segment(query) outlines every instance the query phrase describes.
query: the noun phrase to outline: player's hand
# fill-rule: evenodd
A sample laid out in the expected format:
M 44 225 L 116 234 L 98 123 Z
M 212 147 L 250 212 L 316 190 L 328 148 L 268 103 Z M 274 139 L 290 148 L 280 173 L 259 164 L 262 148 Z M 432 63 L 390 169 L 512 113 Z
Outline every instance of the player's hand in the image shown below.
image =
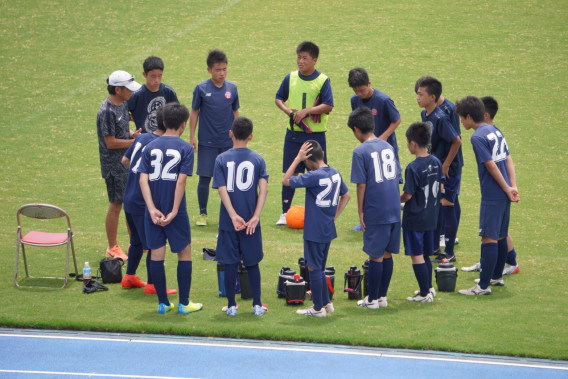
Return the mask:
M 507 192 L 507 195 L 510 201 L 515 202 L 519 202 L 520 200 L 519 193 L 517 187 L 510 187 L 510 191 Z
M 163 226 L 165 226 L 172 222 L 175 217 L 177 216 L 177 212 L 173 212 L 173 211 L 168 214 L 168 215 L 163 218 L 160 225 Z
M 246 227 L 246 223 L 242 217 L 237 214 L 231 218 L 235 231 L 240 231 L 245 229 Z
M 312 144 L 308 142 L 304 142 L 298 153 L 297 157 L 300 161 L 304 161 L 305 160 L 311 156 L 311 154 L 309 153 L 313 148 Z
M 307 109 L 301 109 L 303 110 L 296 111 L 294 115 L 293 119 L 296 124 L 300 124 L 301 121 L 308 116 L 308 114 Z
M 248 235 L 253 235 L 259 222 L 259 218 L 255 216 L 253 216 L 246 224 L 246 234 Z
M 163 221 L 165 218 L 162 212 L 157 209 L 152 209 L 154 210 L 149 210 L 149 213 L 152 221 L 155 225 L 159 225 L 161 226 Z
M 365 232 L 366 230 L 366 226 L 364 222 L 364 213 L 362 213 L 359 215 L 361 227 L 361 231 Z
M 190 143 L 193 147 L 195 152 L 197 152 L 197 141 L 195 137 L 194 135 L 194 137 L 190 137 Z
M 141 133 L 142 129 L 141 128 L 137 130 L 132 134 L 132 139 L 136 139 Z
M 449 170 L 450 164 L 448 164 L 444 163 L 443 165 L 442 163 L 442 171 L 444 175 L 446 178 L 447 180 L 449 177 Z

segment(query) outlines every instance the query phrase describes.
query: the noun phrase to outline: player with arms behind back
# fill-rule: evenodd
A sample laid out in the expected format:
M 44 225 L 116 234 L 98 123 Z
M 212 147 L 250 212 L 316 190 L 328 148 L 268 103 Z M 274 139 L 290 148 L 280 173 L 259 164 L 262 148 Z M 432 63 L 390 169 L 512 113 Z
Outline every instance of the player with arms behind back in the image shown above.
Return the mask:
M 253 124 L 251 120 L 245 117 L 239 117 L 235 119 L 229 133 L 233 142 L 233 148 L 221 154 L 216 158 L 213 182 L 213 188 L 218 188 L 221 199 L 221 206 L 219 220 L 219 234 L 217 240 L 217 260 L 225 265 L 224 281 L 228 303 L 227 314 L 231 316 L 237 316 L 237 310 L 235 296 L 235 285 L 240 257 L 247 269 L 253 300 L 253 313 L 258 316 L 264 315 L 264 309 L 261 302 L 261 281 L 259 263 L 263 257 L 260 217 L 268 191 L 268 176 L 264 159 L 258 154 L 247 148 L 247 144 L 252 138 Z
M 301 146 L 300 150 L 283 177 L 282 184 L 294 188 L 306 188 L 305 195 L 305 217 L 303 237 L 304 241 L 304 258 L 308 267 L 312 294 L 313 306 L 296 312 L 308 316 L 325 317 L 334 312 L 334 307 L 329 298 L 329 292 L 326 284 L 325 269 L 331 241 L 337 237 L 335 225 L 335 219 L 340 215 L 350 198 L 347 187 L 340 174 L 336 169 L 326 164 L 324 160 L 324 152 L 320 144 L 314 140 L 309 140 Z M 310 171 L 299 176 L 293 176 L 298 165 L 303 162 Z
M 347 125 L 352 129 L 355 138 L 362 143 L 353 150 L 351 177 L 351 182 L 357 184 L 357 192 L 358 210 L 364 242 L 363 251 L 369 255 L 370 261 L 368 272 L 368 296 L 358 302 L 358 306 L 374 309 L 381 307 L 387 307 L 387 293 L 393 270 L 392 253 L 399 253 L 400 237 L 400 193 L 398 177 L 398 166 L 392 146 L 385 141 L 375 136 L 373 116 L 370 109 L 362 106 L 356 109 L 350 114 Z
M 516 177 L 514 165 L 505 139 L 500 130 L 484 121 L 485 108 L 483 102 L 478 98 L 471 95 L 460 100 L 456 105 L 456 111 L 459 115 L 462 123 L 466 129 L 474 129 L 471 141 L 478 166 L 478 174 L 480 183 L 481 195 L 479 234 L 482 238 L 481 251 L 481 269 L 479 281 L 473 288 L 461 290 L 458 292 L 465 295 L 491 295 L 491 286 L 500 286 L 505 285 L 502 277 L 508 251 L 507 240 L 510 212 L 510 203 L 520 201 L 519 194 L 516 185 Z

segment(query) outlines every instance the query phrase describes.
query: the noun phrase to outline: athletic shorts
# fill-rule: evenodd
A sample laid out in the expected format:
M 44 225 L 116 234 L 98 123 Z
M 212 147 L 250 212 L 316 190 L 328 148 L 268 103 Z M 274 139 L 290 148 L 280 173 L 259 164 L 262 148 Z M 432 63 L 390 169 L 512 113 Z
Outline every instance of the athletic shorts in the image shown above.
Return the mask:
M 133 215 L 125 211 L 126 220 L 130 231 L 130 246 L 141 248 L 143 250 L 148 250 L 145 234 L 144 222 L 145 216 L 143 215 Z
M 191 235 L 189 219 L 187 213 L 180 213 L 174 218 L 170 224 L 163 226 L 155 225 L 152 221 L 148 212 L 146 212 L 144 220 L 144 225 L 146 236 L 147 247 L 150 249 L 157 249 L 165 245 L 166 241 L 169 243 L 171 251 L 175 253 L 181 252 L 187 245 L 191 243 Z
M 304 258 L 307 263 L 308 267 L 316 270 L 320 270 L 325 271 L 326 264 L 329 250 L 331 242 L 323 243 L 305 240 L 304 241 Z
M 324 152 L 324 160 L 327 164 L 326 136 L 324 132 L 315 132 L 310 134 L 303 132 L 293 132 L 287 129 L 285 138 L 283 154 L 283 173 L 285 173 L 292 163 L 298 154 L 303 143 L 309 140 L 316 140 L 321 145 Z M 295 173 L 302 173 L 306 171 L 306 167 L 303 161 L 296 167 Z
M 214 171 L 215 161 L 217 156 L 231 148 L 231 146 L 227 147 L 215 147 L 205 146 L 199 145 L 197 155 L 197 170 L 196 174 L 199 176 L 209 177 L 213 177 Z
M 216 255 L 218 261 L 224 264 L 236 264 L 242 259 L 245 266 L 248 267 L 256 265 L 263 259 L 263 255 L 262 240 L 260 226 L 258 226 L 252 235 L 246 235 L 246 230 L 236 231 L 227 231 L 219 229 L 217 238 Z
M 444 191 L 441 195 L 442 198 L 447 200 L 452 203 L 455 203 L 457 197 L 459 193 L 461 180 L 461 174 L 453 177 L 450 177 L 445 181 L 444 186 Z
M 107 189 L 107 193 L 109 202 L 114 203 L 123 203 L 124 193 L 128 176 L 128 170 L 122 175 L 109 175 L 109 177 L 105 179 Z
M 373 258 L 380 258 L 383 256 L 385 251 L 395 254 L 398 254 L 400 249 L 401 227 L 401 222 L 395 222 L 397 223 L 370 225 L 366 225 L 366 229 L 363 234 L 363 240 L 364 242 L 363 251 Z
M 480 211 L 479 234 L 481 236 L 486 236 L 497 241 L 501 237 L 507 237 L 510 218 L 510 200 L 505 200 L 503 201 L 481 201 Z
M 405 252 L 405 255 L 412 256 L 417 256 L 424 255 L 429 256 L 433 255 L 434 249 L 434 231 L 426 231 L 422 232 L 406 230 L 403 229 L 402 233 Z

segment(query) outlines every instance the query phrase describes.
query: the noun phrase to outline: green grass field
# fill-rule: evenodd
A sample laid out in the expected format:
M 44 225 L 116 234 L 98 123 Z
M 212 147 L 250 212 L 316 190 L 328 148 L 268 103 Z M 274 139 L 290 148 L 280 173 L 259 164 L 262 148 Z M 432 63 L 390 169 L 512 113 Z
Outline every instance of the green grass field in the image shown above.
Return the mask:
M 347 1 L 309 2 L 318 11 L 306 12 L 307 2 L 246 0 L 151 3 L 140 1 L 1 1 L 0 26 L 3 37 L 0 53 L 1 128 L 0 242 L 3 252 L 0 261 L 0 325 L 13 327 L 92 330 L 305 341 L 568 359 L 566 315 L 568 308 L 567 207 L 568 169 L 567 164 L 566 94 L 568 79 L 568 1 L 435 2 L 430 0 L 396 3 Z M 501 105 L 495 121 L 504 133 L 515 162 L 521 201 L 513 206 L 511 228 L 522 272 L 506 279 L 506 287 L 494 289 L 492 297 L 472 298 L 452 293 L 439 295 L 433 304 L 411 304 L 405 300 L 417 287 L 409 257 L 396 256 L 388 308 L 374 312 L 360 309 L 342 293 L 343 274 L 350 265 L 363 265 L 362 234 L 350 230 L 358 222 L 355 199 L 337 222 L 339 236 L 332 244 L 329 261 L 337 269 L 335 315 L 324 320 L 303 318 L 276 296 L 277 273 L 283 265 L 295 267 L 302 252 L 302 232 L 274 226 L 280 212 L 281 154 L 286 118 L 274 105 L 274 95 L 283 77 L 295 67 L 295 46 L 304 39 L 318 43 L 321 50 L 317 68 L 331 77 L 335 103 L 328 126 L 328 161 L 349 179 L 351 151 L 357 144 L 346 124 L 352 91 L 347 84 L 347 72 L 358 65 L 368 69 L 373 86 L 392 96 L 401 114 L 403 122 L 397 131 L 403 167 L 412 159 L 404 145 L 405 128 L 420 117 L 413 90 L 416 78 L 428 74 L 438 77 L 444 85 L 444 95 L 453 101 L 468 95 L 493 95 Z M 74 282 L 65 290 L 16 289 L 13 284 L 17 208 L 28 202 L 50 202 L 67 210 L 72 218 L 79 264 L 89 260 L 93 266 L 104 254 L 106 242 L 104 227 L 107 203 L 105 184 L 100 175 L 95 116 L 106 94 L 106 77 L 117 68 L 132 72 L 142 81 L 142 60 L 152 54 L 162 57 L 166 65 L 163 82 L 174 87 L 181 101 L 189 106 L 194 85 L 207 78 L 205 59 L 210 48 L 222 48 L 229 56 L 229 79 L 238 84 L 242 114 L 256 123 L 252 147 L 264 156 L 270 176 L 269 195 L 262 217 L 265 258 L 261 265 L 264 300 L 270 312 L 260 319 L 249 313 L 251 301 L 241 301 L 239 317 L 228 319 L 220 310 L 226 300 L 217 296 L 215 263 L 201 260 L 201 248 L 215 246 L 219 199 L 212 191 L 209 206 L 211 226 L 192 229 L 194 260 L 192 300 L 204 303 L 204 311 L 186 317 L 156 314 L 156 299 L 137 290 L 124 290 L 113 284 L 109 292 L 83 296 L 80 283 Z M 457 250 L 458 266 L 471 265 L 479 259 L 478 214 L 480 194 L 469 130 L 462 135 L 465 164 L 461 190 L 462 217 Z M 48 273 L 64 266 L 47 252 L 30 262 L 35 273 Z M 187 180 L 189 215 L 196 215 L 196 177 Z M 459 272 L 457 289 L 471 287 L 476 274 Z M 165 258 L 169 285 L 175 286 L 175 256 Z M 126 248 L 128 239 L 122 217 L 118 241 Z M 295 204 L 303 204 L 303 193 L 296 194 Z M 146 278 L 143 262 L 139 273 Z

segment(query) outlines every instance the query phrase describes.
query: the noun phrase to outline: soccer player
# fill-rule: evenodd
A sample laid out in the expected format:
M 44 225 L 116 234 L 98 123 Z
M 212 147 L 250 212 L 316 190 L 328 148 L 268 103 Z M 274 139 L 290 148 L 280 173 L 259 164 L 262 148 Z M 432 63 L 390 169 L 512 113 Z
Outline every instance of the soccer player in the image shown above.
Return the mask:
M 455 208 L 455 201 L 459 188 L 461 175 L 462 157 L 458 154 L 461 144 L 461 138 L 452 125 L 448 116 L 436 105 L 442 93 L 442 85 L 436 78 L 425 78 L 420 80 L 416 92 L 418 105 L 424 109 L 421 113 L 422 121 L 432 125 L 431 148 L 431 153 L 442 162 L 442 172 L 445 178 L 444 190 L 441 201 L 442 209 L 438 222 L 438 228 L 434 237 L 439 241 L 441 230 L 441 225 L 445 225 L 445 232 L 446 246 L 445 251 L 432 261 L 438 264 L 445 258 L 452 262 L 456 260 L 454 252 L 454 246 L 457 230 L 457 220 Z
M 435 157 L 428 154 L 427 149 L 431 137 L 430 127 L 425 123 L 414 123 L 406 130 L 407 145 L 411 154 L 415 155 L 416 159 L 407 166 L 405 172 L 405 183 L 400 201 L 405 204 L 403 211 L 402 225 L 405 254 L 411 256 L 414 272 L 420 288 L 413 296 L 406 299 L 410 301 L 432 302 L 436 294 L 432 284 L 432 265 L 430 258 L 434 251 L 434 232 L 437 226 L 441 194 L 440 187 L 442 183 L 441 162 Z
M 149 56 L 143 63 L 143 75 L 147 82 L 137 91 L 133 93 L 131 98 L 128 101 L 128 107 L 137 128 L 141 129 L 143 133 L 150 133 L 156 130 L 158 126 L 156 113 L 157 109 L 170 102 L 179 102 L 175 91 L 171 87 L 161 83 L 164 69 L 164 64 L 161 58 L 154 56 Z
M 141 155 L 147 144 L 162 135 L 165 131 L 162 115 L 162 108 L 159 108 L 156 112 L 157 129 L 151 133 L 144 133 L 138 136 L 134 142 L 127 150 L 122 159 L 122 164 L 129 169 L 128 177 L 124 194 L 124 210 L 130 233 L 130 244 L 128 252 L 128 258 L 126 273 L 123 277 L 122 282 L 122 288 L 139 288 L 144 287 L 144 293 L 149 294 L 156 294 L 155 288 L 151 278 L 150 265 L 151 255 L 151 251 L 148 251 L 146 261 L 148 282 L 143 282 L 136 274 L 141 259 L 144 251 L 148 250 L 144 228 L 144 217 L 146 206 L 140 189 L 138 168 L 140 164 Z M 178 291 L 174 289 L 168 289 L 167 294 L 174 294 Z
M 506 263 L 503 271 L 503 275 L 509 275 L 519 273 L 519 266 L 516 260 L 517 253 L 516 253 L 511 235 L 509 233 L 507 237 L 507 242 L 508 250 Z M 487 96 L 480 98 L 484 104 L 485 111 L 484 114 L 484 121 L 490 125 L 494 125 L 494 118 L 498 110 L 498 103 L 492 96 Z M 480 271 L 481 265 L 479 262 L 474 265 L 469 267 L 462 267 L 462 271 Z
M 225 265 L 224 278 L 228 303 L 226 315 L 237 316 L 237 308 L 235 298 L 235 284 L 238 271 L 238 264 L 242 257 L 243 262 L 247 270 L 253 301 L 253 313 L 258 316 L 264 315 L 264 311 L 261 301 L 261 280 L 259 264 L 263 257 L 262 240 L 260 222 L 260 215 L 265 203 L 268 190 L 268 176 L 264 159 L 257 153 L 247 148 L 247 144 L 253 137 L 253 124 L 251 120 L 245 117 L 239 117 L 235 120 L 229 133 L 233 142 L 233 148 L 221 154 L 216 158 L 213 182 L 213 187 L 218 189 L 222 204 L 220 209 L 219 224 L 219 234 L 217 240 L 217 260 Z
M 296 49 L 298 71 L 293 71 L 284 78 L 276 94 L 275 101 L 276 106 L 285 113 L 289 120 L 284 143 L 283 156 L 283 173 L 286 173 L 304 143 L 309 140 L 316 140 L 326 152 L 326 135 L 328 116 L 334 106 L 331 86 L 329 78 L 324 74 L 315 69 L 319 54 L 319 48 L 314 42 L 304 41 L 298 45 Z M 286 214 L 291 206 L 295 191 L 294 187 L 282 185 L 282 213 L 276 225 L 286 225 Z M 305 172 L 306 165 L 301 161 L 293 175 Z M 328 162 L 325 155 L 324 162 Z
M 163 117 L 166 130 L 163 136 L 149 143 L 143 153 L 139 169 L 140 175 L 140 186 L 147 208 L 144 221 L 147 245 L 151 252 L 150 270 L 159 302 L 158 313 L 163 314 L 173 309 L 175 305 L 168 300 L 164 264 L 166 240 L 169 244 L 171 251 L 178 254 L 177 276 L 179 296 L 178 313 L 185 314 L 202 310 L 202 304 L 189 301 L 192 271 L 191 250 L 191 236 L 189 220 L 186 207 L 185 190 L 187 176 L 191 176 L 193 171 L 194 153 L 192 146 L 180 138 L 185 129 L 189 114 L 188 109 L 183 105 L 176 103 L 169 103 L 164 106 Z
M 507 240 L 511 201 L 516 202 L 520 200 L 516 184 L 516 177 L 513 161 L 503 134 L 495 126 L 484 123 L 484 114 L 485 110 L 483 102 L 477 97 L 469 96 L 460 100 L 456 106 L 456 111 L 459 115 L 462 123 L 466 129 L 474 129 L 471 141 L 478 166 L 478 174 L 480 182 L 481 196 L 479 234 L 482 238 L 481 251 L 481 269 L 479 283 L 468 289 L 460 290 L 459 293 L 466 295 L 491 295 L 490 285 L 503 286 L 504 282 L 502 277 L 507 255 Z
M 350 198 L 347 187 L 340 174 L 336 169 L 326 164 L 324 160 L 324 152 L 320 144 L 314 140 L 307 140 L 302 146 L 283 177 L 282 184 L 294 188 L 305 188 L 305 219 L 303 236 L 304 240 L 304 258 L 308 267 L 312 294 L 313 306 L 296 311 L 297 313 L 308 316 L 325 317 L 329 314 L 334 312 L 334 308 L 329 298 L 329 293 L 326 283 L 325 268 L 331 241 L 337 237 L 335 225 L 335 220 L 341 214 Z M 310 171 L 299 176 L 294 176 L 297 168 L 302 162 Z
M 119 258 L 124 261 L 129 259 L 117 242 L 118 221 L 122 207 L 124 191 L 128 175 L 128 169 L 121 164 L 121 158 L 140 133 L 140 128 L 135 133 L 129 129 L 129 116 L 127 102 L 133 92 L 139 89 L 141 85 L 134 81 L 134 76 L 124 71 L 115 71 L 107 79 L 109 97 L 102 103 L 97 115 L 97 132 L 102 176 L 105 180 L 109 202 L 105 223 L 108 245 L 106 256 L 113 258 Z
M 374 309 L 388 306 L 387 299 L 387 293 L 393 270 L 393 263 L 392 254 L 399 253 L 401 220 L 400 209 L 400 193 L 398 179 L 399 173 L 393 147 L 375 135 L 373 115 L 370 109 L 366 107 L 359 107 L 350 114 L 347 124 L 351 129 L 355 137 L 362 144 L 354 149 L 352 158 L 351 181 L 357 185 L 358 212 L 363 233 L 363 251 L 369 255 L 368 282 L 368 296 L 358 302 L 358 306 Z
M 234 120 L 238 117 L 239 101 L 236 83 L 226 80 L 228 59 L 222 51 L 215 49 L 209 52 L 207 59 L 207 70 L 212 78 L 198 84 L 193 91 L 193 98 L 190 116 L 190 143 L 198 154 L 197 171 L 199 178 L 197 193 L 199 209 L 199 216 L 196 223 L 199 227 L 208 225 L 207 214 L 207 208 L 209 193 L 209 187 L 213 176 L 215 160 L 218 155 L 232 147 L 232 141 L 228 134 Z M 199 120 L 198 140 L 194 135 Z

